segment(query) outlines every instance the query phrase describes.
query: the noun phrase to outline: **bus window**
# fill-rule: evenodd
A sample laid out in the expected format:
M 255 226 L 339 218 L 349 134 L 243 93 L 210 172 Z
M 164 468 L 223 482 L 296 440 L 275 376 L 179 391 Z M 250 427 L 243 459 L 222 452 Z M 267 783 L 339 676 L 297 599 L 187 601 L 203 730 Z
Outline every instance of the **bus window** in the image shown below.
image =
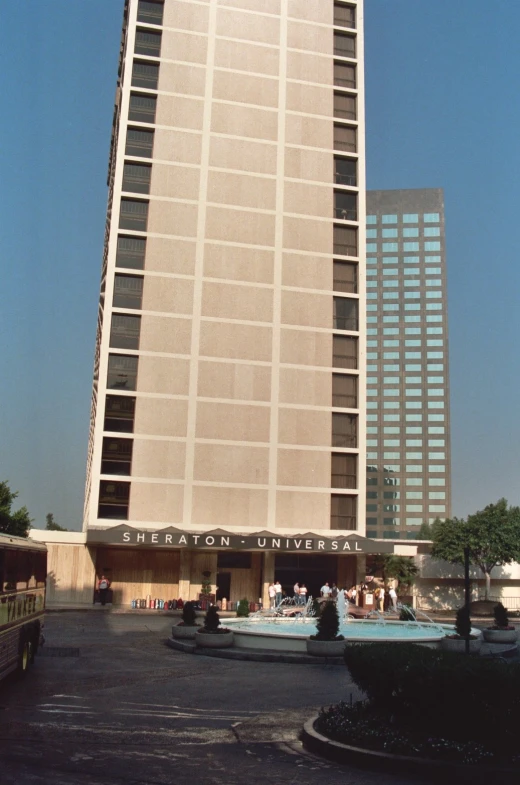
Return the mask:
M 35 568 L 36 588 L 45 588 L 46 584 L 47 566 L 47 552 L 37 552 L 34 554 L 35 560 Z

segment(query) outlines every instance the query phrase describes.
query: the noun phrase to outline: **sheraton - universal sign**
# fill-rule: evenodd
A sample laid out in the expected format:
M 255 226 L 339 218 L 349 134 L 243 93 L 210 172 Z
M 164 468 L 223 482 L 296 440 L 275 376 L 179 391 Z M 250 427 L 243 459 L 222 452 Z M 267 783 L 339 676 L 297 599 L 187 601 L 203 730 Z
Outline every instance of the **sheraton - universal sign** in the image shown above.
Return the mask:
M 312 533 L 290 536 L 264 531 L 253 534 L 241 535 L 220 530 L 197 533 L 170 528 L 159 530 L 143 530 L 124 525 L 103 529 L 89 529 L 87 535 L 87 543 L 150 547 L 155 548 L 178 548 L 224 550 L 257 550 L 286 552 L 331 553 L 393 553 L 393 544 L 369 539 L 355 534 L 337 537 L 319 537 Z

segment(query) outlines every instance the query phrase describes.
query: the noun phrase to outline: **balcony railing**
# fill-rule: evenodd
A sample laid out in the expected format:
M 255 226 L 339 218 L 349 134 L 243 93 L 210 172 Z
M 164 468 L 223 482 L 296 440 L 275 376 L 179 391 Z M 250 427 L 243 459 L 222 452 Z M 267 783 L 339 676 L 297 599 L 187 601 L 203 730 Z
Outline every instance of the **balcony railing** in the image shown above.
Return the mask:
M 331 515 L 331 529 L 334 530 L 351 530 L 355 531 L 357 528 L 357 521 L 355 516 Z
M 355 187 L 357 186 L 357 178 L 355 173 L 351 174 L 342 173 L 338 171 L 335 171 L 335 178 L 334 182 L 339 185 Z
M 357 209 L 353 208 L 338 207 L 334 207 L 334 218 L 344 220 L 353 221 L 357 221 Z
M 355 489 L 357 485 L 356 475 L 354 474 L 347 475 L 339 474 L 331 474 L 331 487 L 338 488 L 351 489 Z M 337 517 L 343 517 L 342 515 Z

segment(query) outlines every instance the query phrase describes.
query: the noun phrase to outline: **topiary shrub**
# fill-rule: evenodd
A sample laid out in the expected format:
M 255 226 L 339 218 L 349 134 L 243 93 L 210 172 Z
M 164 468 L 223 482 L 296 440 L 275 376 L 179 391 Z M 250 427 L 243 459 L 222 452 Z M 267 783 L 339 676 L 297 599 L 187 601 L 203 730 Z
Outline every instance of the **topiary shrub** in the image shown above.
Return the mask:
M 413 609 L 407 606 L 402 606 L 398 620 L 407 622 L 410 621 L 416 621 L 416 617 Z
M 343 636 L 339 634 L 339 619 L 336 604 L 335 602 L 327 601 L 323 607 L 317 621 L 317 634 L 310 637 L 314 640 L 329 641 L 344 640 Z
M 239 601 L 236 613 L 237 617 L 249 617 L 249 602 L 245 597 Z
M 493 613 L 496 628 L 503 629 L 511 628 L 510 627 L 508 615 L 508 611 L 502 603 L 499 603 L 494 606 Z
M 314 598 L 313 601 L 312 605 L 312 609 L 314 613 L 314 615 L 317 619 L 320 616 L 321 612 L 321 604 L 317 598 Z
M 183 625 L 188 626 L 194 626 L 196 623 L 196 613 L 192 601 L 187 601 L 184 605 L 182 615 Z
M 462 638 L 466 638 L 470 637 L 471 631 L 471 623 L 469 610 L 465 605 L 457 610 L 456 617 L 456 622 L 455 627 L 457 635 Z
M 204 625 L 204 632 L 215 633 L 218 631 L 220 624 L 220 618 L 217 609 L 216 605 L 211 605 L 207 611 L 205 616 Z

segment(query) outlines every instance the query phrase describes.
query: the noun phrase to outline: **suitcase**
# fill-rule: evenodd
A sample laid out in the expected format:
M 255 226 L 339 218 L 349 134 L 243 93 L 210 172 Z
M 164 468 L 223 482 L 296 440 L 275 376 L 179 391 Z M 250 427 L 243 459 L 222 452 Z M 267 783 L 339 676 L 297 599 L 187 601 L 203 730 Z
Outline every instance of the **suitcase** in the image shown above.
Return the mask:
M 140 607 L 141 609 L 145 609 L 146 607 L 146 599 L 140 599 Z

